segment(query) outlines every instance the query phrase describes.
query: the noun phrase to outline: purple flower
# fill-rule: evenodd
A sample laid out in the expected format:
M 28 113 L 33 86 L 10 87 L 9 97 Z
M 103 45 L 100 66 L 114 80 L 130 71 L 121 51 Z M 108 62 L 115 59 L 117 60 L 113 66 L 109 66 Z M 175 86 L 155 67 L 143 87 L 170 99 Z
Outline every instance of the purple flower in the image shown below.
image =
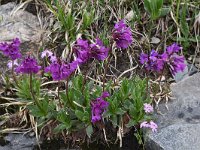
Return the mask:
M 109 105 L 110 104 L 106 101 L 104 99 L 109 96 L 109 93 L 108 92 L 104 92 L 103 94 L 102 92 L 102 95 L 94 100 L 94 101 L 91 102 L 92 112 L 92 120 L 91 118 L 92 123 L 96 123 L 96 122 L 101 120 L 102 119 L 102 115 L 105 110 Z
M 158 57 L 158 53 L 154 50 L 152 50 L 150 54 L 149 59 L 152 61 L 157 61 Z
M 72 62 L 68 64 L 67 64 L 63 62 L 59 62 L 57 61 L 51 63 L 51 65 L 45 68 L 45 72 L 50 72 L 52 76 L 53 80 L 63 80 L 67 78 L 77 69 L 78 65 L 79 62 L 77 60 Z
M 22 73 L 27 74 L 36 73 L 40 70 L 41 66 L 38 65 L 37 61 L 33 58 L 29 56 L 25 58 L 22 62 L 15 70 L 17 73 Z
M 51 64 L 51 65 L 45 68 L 45 72 L 50 72 L 52 76 L 53 80 L 61 80 L 62 79 L 61 75 L 61 71 L 60 67 L 61 69 L 61 64 L 57 63 L 59 62 L 54 62 L 52 63 Z
M 71 73 L 72 72 L 74 72 L 77 68 L 79 64 L 80 60 L 78 59 L 77 59 L 73 61 L 69 64 L 70 66 Z
M 149 113 L 153 112 L 153 108 L 150 104 L 144 103 L 144 109 L 145 113 Z
M 102 41 L 98 38 L 97 37 L 96 42 L 95 44 L 90 44 L 90 51 L 91 57 L 92 57 L 98 60 L 102 61 L 106 59 L 108 55 L 109 48 L 107 48 L 104 46 Z
M 151 128 L 152 132 L 157 132 L 157 128 L 158 128 L 157 124 L 155 123 L 151 120 L 149 123 L 146 121 L 145 121 L 140 124 L 140 128 Z
M 15 59 L 13 63 L 13 61 L 9 61 L 7 65 L 9 69 L 12 69 L 13 65 L 12 67 L 13 64 L 15 68 L 17 66 L 19 65 L 17 61 L 17 58 L 16 61 Z
M 5 43 L 0 43 L 0 49 L 3 53 L 4 55 L 9 57 L 13 60 L 18 59 L 16 58 L 21 58 L 21 54 L 19 50 L 20 42 L 21 41 L 17 38 L 15 38 L 11 43 L 3 42 Z
M 115 24 L 114 29 L 112 34 L 113 38 L 116 43 L 117 47 L 120 48 L 124 49 L 127 48 L 130 44 L 131 46 L 132 40 L 133 42 L 132 33 L 130 27 L 126 27 L 128 26 L 126 25 L 124 20 L 123 20 L 119 21 L 119 22 Z
M 140 55 L 140 62 L 141 64 L 145 64 L 148 63 L 149 60 L 148 55 L 142 52 Z
M 67 64 L 63 63 L 60 68 L 61 74 L 61 78 L 64 79 L 65 79 L 70 76 L 70 75 L 72 71 L 70 69 L 70 64 Z
M 74 61 L 68 64 L 63 63 L 61 67 L 61 78 L 64 79 L 68 78 L 77 68 L 78 66 L 78 61 Z
M 180 56 L 176 54 L 175 54 L 171 55 L 171 57 L 169 58 L 169 62 L 168 63 L 171 73 L 174 75 L 179 72 L 183 72 L 186 66 L 185 61 L 185 60 L 184 56 Z
M 142 127 L 148 128 L 149 127 L 149 123 L 146 122 L 148 121 L 145 121 L 140 124 L 140 128 L 144 128 Z
M 41 58 L 48 57 L 50 57 L 54 54 L 52 52 L 48 50 L 44 50 L 41 54 Z
M 168 67 L 169 65 L 169 68 L 172 74 L 174 75 L 178 72 L 184 71 L 185 67 L 186 67 L 185 60 L 184 56 L 181 56 L 177 54 L 181 49 L 180 45 L 179 47 L 178 44 L 175 43 L 167 47 L 166 51 L 161 55 L 161 57 L 166 64 Z
M 166 52 L 167 50 L 168 55 L 172 55 L 171 54 L 179 52 L 182 48 L 183 47 L 181 47 L 176 43 L 173 44 L 169 46 L 168 45 Z
M 106 98 L 110 96 L 109 92 L 105 91 L 106 92 L 103 92 L 101 97 L 104 98 Z
M 52 55 L 51 57 L 50 55 L 50 60 L 52 63 L 57 61 L 57 57 Z
M 161 71 L 164 69 L 164 66 L 168 66 L 172 74 L 175 75 L 177 72 L 184 71 L 184 70 L 186 66 L 184 57 L 177 54 L 181 49 L 182 48 L 175 43 L 167 47 L 166 51 L 162 54 L 161 55 L 159 54 L 154 50 L 151 51 L 150 55 L 144 54 L 146 53 L 141 53 L 140 58 L 140 63 L 144 65 L 147 70 L 160 72 Z
M 149 126 L 152 130 L 152 132 L 157 132 L 158 125 L 152 121 L 150 121 Z
M 140 63 L 144 65 L 144 66 L 147 70 L 152 71 L 161 72 L 159 71 L 163 70 L 164 66 L 164 62 L 161 58 L 159 54 L 154 50 L 152 50 L 150 54 L 151 55 L 144 54 L 146 53 L 141 53 L 140 58 Z
M 90 50 L 89 45 L 87 40 L 78 39 L 76 43 L 73 47 L 73 49 L 77 57 L 80 61 L 80 63 L 84 63 L 88 61 L 90 57 L 89 48 Z
M 168 59 L 169 55 L 165 52 L 162 54 L 161 54 L 160 58 L 161 56 L 161 58 L 164 62 L 168 61 Z

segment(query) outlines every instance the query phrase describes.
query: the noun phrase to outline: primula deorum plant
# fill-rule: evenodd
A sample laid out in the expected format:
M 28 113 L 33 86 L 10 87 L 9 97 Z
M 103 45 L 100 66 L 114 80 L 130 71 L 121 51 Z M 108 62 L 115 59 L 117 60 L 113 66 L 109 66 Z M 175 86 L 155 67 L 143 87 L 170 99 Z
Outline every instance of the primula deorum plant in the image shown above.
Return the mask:
M 47 49 L 42 52 L 40 57 L 42 61 L 40 62 L 30 54 L 23 57 L 19 50 L 20 42 L 18 38 L 14 39 L 11 43 L 0 43 L 0 49 L 4 55 L 9 57 L 12 61 L 8 63 L 8 67 L 12 69 L 13 76 L 17 90 L 18 99 L 24 101 L 28 101 L 28 108 L 31 114 L 35 116 L 41 130 L 45 127 L 47 122 L 54 122 L 55 130 L 54 128 L 55 134 L 64 133 L 65 136 L 69 136 L 74 133 L 80 131 L 84 133 L 90 138 L 100 132 L 106 135 L 106 129 L 113 128 L 118 134 L 118 139 L 123 136 L 123 128 L 134 128 L 139 135 L 140 131 L 140 128 L 149 128 L 154 132 L 156 132 L 158 127 L 151 117 L 153 110 L 152 102 L 147 92 L 148 90 L 147 79 L 141 79 L 140 77 L 136 76 L 130 79 L 123 78 L 118 84 L 106 78 L 106 69 L 109 62 L 109 58 L 111 54 L 111 48 L 115 46 L 120 49 L 127 49 L 132 43 L 133 39 L 131 30 L 125 22 L 125 20 L 122 20 L 115 24 L 110 41 L 110 47 L 104 45 L 104 44 L 100 38 L 96 38 L 93 42 L 87 39 L 78 38 L 72 48 L 75 58 L 75 59 L 70 62 L 60 58 Z M 140 57 L 140 61 L 148 72 L 152 71 L 161 72 L 168 67 L 172 74 L 182 71 L 185 67 L 183 56 L 177 55 L 181 48 L 181 47 L 176 44 L 172 44 L 161 55 L 153 49 L 150 54 L 141 53 Z M 98 82 L 87 79 L 87 73 L 83 75 L 76 73 L 77 69 L 92 62 L 99 63 L 103 62 L 105 74 L 104 72 L 103 81 Z M 45 84 L 42 85 L 42 72 L 51 80 L 55 80 L 58 87 L 57 91 L 50 94 L 48 89 L 42 89 Z M 141 142 L 141 136 L 137 136 Z M 64 82 L 66 86 L 62 86 Z M 56 87 L 52 86 L 52 90 Z M 111 123 L 111 127 L 107 125 Z M 81 138 L 85 140 L 85 136 Z M 101 137 L 107 137 L 105 135 Z
M 167 49 L 161 54 L 157 54 L 159 53 L 154 50 L 153 49 L 150 53 L 150 55 L 143 53 L 141 53 L 140 58 L 140 63 L 144 65 L 145 69 L 149 71 L 162 72 L 163 70 L 168 68 L 173 75 L 177 74 L 176 73 L 184 71 L 185 67 L 186 67 L 185 60 L 184 56 L 178 55 L 178 53 L 181 49 L 181 47 L 177 44 L 175 43 L 167 47 Z

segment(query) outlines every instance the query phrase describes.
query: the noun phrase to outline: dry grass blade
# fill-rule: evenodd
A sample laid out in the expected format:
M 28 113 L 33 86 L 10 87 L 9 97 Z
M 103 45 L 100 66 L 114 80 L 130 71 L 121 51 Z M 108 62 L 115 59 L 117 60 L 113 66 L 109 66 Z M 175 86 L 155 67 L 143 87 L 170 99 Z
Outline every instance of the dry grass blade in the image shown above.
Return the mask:
M 25 2 L 21 3 L 15 7 L 12 11 L 10 15 L 12 16 L 13 15 L 18 11 L 21 9 L 26 7 L 26 5 L 32 1 L 34 0 L 26 0 Z
M 28 102 L 9 102 L 11 103 L 6 103 L 0 104 L 0 106 L 7 107 L 11 105 L 20 105 L 18 106 L 30 104 L 33 102 L 26 103 Z
M 138 66 L 137 64 L 135 67 L 129 69 L 124 71 L 123 73 L 118 76 L 117 80 L 118 80 L 125 74 L 136 69 Z

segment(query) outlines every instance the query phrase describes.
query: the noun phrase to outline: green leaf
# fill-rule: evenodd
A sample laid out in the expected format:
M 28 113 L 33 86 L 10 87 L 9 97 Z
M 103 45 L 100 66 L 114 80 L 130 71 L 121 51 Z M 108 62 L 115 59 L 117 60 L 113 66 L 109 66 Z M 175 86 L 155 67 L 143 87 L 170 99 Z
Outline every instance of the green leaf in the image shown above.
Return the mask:
M 80 91 L 82 90 L 83 80 L 84 80 L 82 75 L 79 75 L 77 76 L 72 79 L 72 84 L 73 82 L 72 86 L 77 90 Z
M 182 10 L 182 13 L 180 19 L 181 31 L 186 38 L 189 36 L 190 32 L 189 31 L 189 27 L 187 22 L 186 19 L 187 5 L 185 4 Z
M 59 124 L 59 125 L 55 127 L 53 131 L 57 134 L 58 133 L 64 130 L 64 129 L 68 129 L 67 128 L 65 124 Z
M 150 15 L 153 20 L 154 20 L 160 17 L 161 14 L 161 10 L 163 5 L 163 0 L 144 0 L 144 6 L 147 12 L 149 12 Z
M 150 0 L 144 0 L 144 6 L 147 12 L 148 11 L 150 14 L 152 12 L 150 2 L 151 4 Z
M 40 111 L 40 109 L 35 105 L 28 105 L 27 107 L 30 111 L 31 114 L 36 117 L 43 117 L 47 115 Z
M 135 126 L 136 122 L 132 119 L 127 123 L 129 124 L 126 124 L 126 127 L 129 128 L 133 126 Z
M 93 132 L 93 128 L 92 125 L 89 125 L 86 129 L 87 136 L 90 138 Z
M 60 111 L 57 116 L 57 120 L 61 122 L 65 125 L 67 129 L 71 128 L 72 125 L 70 115 L 69 117 L 69 113 L 68 115 L 64 110 L 60 110 Z
M 90 26 L 94 19 L 94 10 L 89 12 L 87 12 L 86 9 L 83 13 L 83 18 L 82 16 L 83 24 L 82 29 L 84 30 L 88 28 Z
M 161 10 L 160 17 L 164 17 L 165 16 L 169 13 L 171 8 L 167 7 L 166 8 L 162 8 Z
M 28 101 L 32 100 L 32 97 L 30 91 L 30 77 L 28 76 L 22 76 L 24 77 L 20 80 L 22 81 L 19 81 L 19 87 L 17 87 L 17 93 L 18 97 L 22 99 L 22 101 Z M 34 77 L 32 79 L 32 86 L 33 92 L 36 98 L 39 98 L 40 96 L 40 89 L 41 83 L 39 79 Z
M 111 118 L 112 123 L 116 128 L 118 126 L 118 122 L 117 115 L 113 115 Z
M 142 145 L 143 143 L 143 141 L 141 137 L 143 136 L 141 135 L 137 132 L 138 133 L 134 133 L 135 137 L 136 137 L 139 144 Z
M 84 116 L 84 112 L 77 110 L 75 110 L 75 114 L 79 120 L 82 120 Z
M 127 79 L 123 79 L 121 86 L 121 93 L 123 98 L 121 99 L 126 99 L 129 95 L 129 91 L 130 87 L 129 82 Z
M 118 108 L 116 112 L 116 114 L 121 115 L 122 115 L 126 112 L 123 110 L 122 109 L 122 108 Z

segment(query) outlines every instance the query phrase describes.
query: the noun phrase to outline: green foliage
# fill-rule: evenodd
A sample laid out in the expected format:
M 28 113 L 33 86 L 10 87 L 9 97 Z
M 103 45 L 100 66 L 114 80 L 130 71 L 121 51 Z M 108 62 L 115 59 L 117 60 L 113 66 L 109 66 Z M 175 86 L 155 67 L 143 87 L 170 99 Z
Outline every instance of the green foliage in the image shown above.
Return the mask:
M 133 1 L 132 11 L 133 10 L 135 14 L 134 16 L 135 16 L 134 20 L 140 22 L 141 18 L 142 18 L 141 13 L 141 12 L 138 5 L 140 5 L 135 1 Z
M 66 5 L 63 4 L 57 0 L 52 1 L 50 0 L 45 0 L 46 3 L 49 8 L 52 12 L 57 18 L 57 19 L 60 24 L 62 31 L 67 31 L 68 34 L 71 39 L 74 39 L 75 37 L 75 30 L 76 32 L 75 23 L 75 18 L 71 11 L 71 9 L 69 9 L 66 13 Z
M 30 90 L 30 80 L 29 76 L 23 76 L 21 80 L 19 82 L 19 87 L 17 87 L 17 95 L 20 99 L 24 101 L 28 101 L 32 100 L 32 96 Z M 36 98 L 39 98 L 40 96 L 40 87 L 41 83 L 39 79 L 37 78 L 33 78 L 32 81 L 32 86 L 33 92 Z
M 145 79 L 143 80 L 138 77 L 136 77 L 134 78 L 129 80 L 127 79 L 123 79 L 120 88 L 116 91 L 114 92 L 112 96 L 108 98 L 109 104 L 109 108 L 107 112 L 106 111 L 106 116 L 109 116 L 111 119 L 112 123 L 116 125 L 116 117 L 114 116 L 120 115 L 122 118 L 127 112 L 131 119 L 127 125 L 129 127 L 136 125 L 144 119 L 145 115 L 143 108 L 143 104 L 145 103 L 149 103 L 150 101 L 149 97 L 147 97 L 146 92 L 146 81 Z
M 63 32 L 66 32 L 67 38 L 69 41 L 65 41 L 67 42 L 72 41 L 76 39 L 76 35 L 84 31 L 91 25 L 94 20 L 94 9 L 92 10 L 90 9 L 88 10 L 87 11 L 85 7 L 78 10 L 81 12 L 74 13 L 73 6 L 75 4 L 75 0 L 70 7 L 66 2 L 62 2 L 58 0 L 50 1 L 52 0 L 45 0 L 46 3 L 48 7 L 55 16 L 61 27 L 61 29 L 59 29 Z M 82 20 L 78 22 L 77 20 Z
M 83 23 L 82 26 L 82 30 L 84 30 L 88 28 L 92 23 L 94 20 L 94 13 L 95 11 L 94 10 L 87 12 L 89 11 L 84 10 L 83 12 L 82 19 Z
M 182 35 L 183 36 L 178 39 L 180 41 L 182 38 L 182 41 L 184 49 L 187 49 L 189 47 L 190 43 L 190 41 L 191 37 L 189 37 L 190 35 L 189 26 L 186 19 L 187 17 L 187 4 L 185 3 L 180 12 L 181 13 L 180 18 L 180 27 Z
M 180 19 L 181 31 L 185 38 L 187 38 L 189 35 L 189 28 L 188 24 L 186 20 L 187 6 L 186 2 L 184 6 L 182 9 Z
M 146 10 L 150 15 L 152 20 L 155 20 L 162 16 L 164 16 L 169 12 L 169 8 L 163 8 L 163 0 L 144 0 L 144 6 Z
M 87 136 L 90 138 L 93 132 L 93 128 L 92 125 L 89 125 L 86 129 Z
M 68 85 L 67 92 L 60 92 L 60 96 L 59 100 L 60 102 L 56 104 L 59 109 L 56 109 L 55 104 L 47 95 L 40 94 L 40 98 L 39 103 L 40 107 L 39 107 L 33 103 L 30 105 L 28 107 L 32 115 L 33 115 L 39 119 L 43 118 L 43 122 L 46 118 L 47 120 L 56 119 L 59 123 L 54 130 L 56 134 L 66 129 L 69 133 L 76 131 L 84 130 L 89 138 L 92 136 L 93 130 L 93 126 L 91 122 L 91 101 L 102 95 L 102 86 L 96 85 L 93 81 L 88 81 L 81 75 L 77 75 L 70 80 Z M 117 89 L 113 87 L 112 81 L 108 82 L 105 88 L 112 95 L 106 99 L 109 103 L 108 109 L 103 113 L 102 118 L 112 122 L 114 127 L 122 125 L 121 118 L 125 115 L 131 116 L 127 126 L 130 127 L 134 126 L 140 123 L 145 118 L 145 114 L 143 109 L 143 105 L 145 102 L 149 102 L 149 98 L 146 95 L 146 80 L 143 80 L 138 77 L 134 77 L 136 78 L 130 79 L 124 78 L 121 83 Z M 28 82 L 26 78 L 22 82 L 24 86 L 28 87 Z M 34 87 L 37 82 L 34 78 Z M 31 95 L 29 97 L 31 100 Z
M 58 125 L 54 130 L 56 133 L 63 131 L 65 129 L 70 129 L 72 125 L 71 119 L 69 115 L 70 114 L 68 114 L 63 110 L 59 110 L 61 111 L 57 112 L 57 120 L 62 123 Z
M 58 121 L 62 123 L 56 128 L 56 133 L 65 129 L 71 131 L 85 129 L 88 136 L 92 135 L 91 134 L 91 126 L 90 101 L 91 95 L 90 91 L 94 86 L 93 82 L 86 82 L 83 88 L 84 79 L 82 75 L 77 75 L 79 76 L 74 77 L 69 84 L 68 90 L 67 94 L 63 92 L 60 93 L 61 99 L 61 101 L 64 105 L 63 109 L 61 113 L 58 117 L 59 118 Z M 65 114 L 65 117 L 63 117 L 64 115 L 62 114 Z M 67 117 L 66 115 L 67 113 Z

